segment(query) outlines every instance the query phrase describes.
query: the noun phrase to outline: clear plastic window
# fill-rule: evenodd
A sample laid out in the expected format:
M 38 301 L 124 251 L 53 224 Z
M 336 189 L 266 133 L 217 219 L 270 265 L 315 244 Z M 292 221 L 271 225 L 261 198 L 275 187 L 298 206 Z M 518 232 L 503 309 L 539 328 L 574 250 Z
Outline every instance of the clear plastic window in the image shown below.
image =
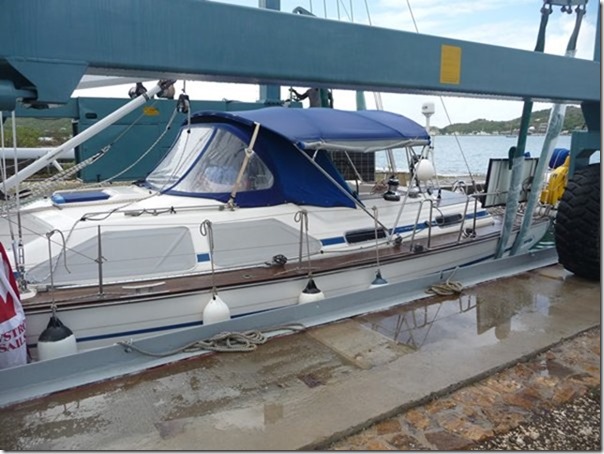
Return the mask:
M 147 178 L 148 182 L 158 189 L 167 189 L 181 179 L 211 138 L 214 131 L 211 127 L 202 126 L 200 127 L 194 127 L 187 130 L 182 130 L 178 139 L 172 148 L 166 156 Z
M 232 191 L 245 158 L 245 149 L 247 145 L 236 136 L 224 129 L 216 128 L 201 158 L 192 167 L 190 171 L 172 189 L 176 191 L 192 193 L 223 193 Z M 255 153 L 250 157 L 237 190 L 239 192 L 267 189 L 273 185 L 273 177 L 270 171 Z

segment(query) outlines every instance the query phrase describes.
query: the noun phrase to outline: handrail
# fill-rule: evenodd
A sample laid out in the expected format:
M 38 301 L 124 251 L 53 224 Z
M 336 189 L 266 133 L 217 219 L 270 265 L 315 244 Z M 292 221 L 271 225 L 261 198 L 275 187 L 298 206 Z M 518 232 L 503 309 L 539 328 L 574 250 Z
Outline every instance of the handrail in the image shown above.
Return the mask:
M 457 243 L 460 243 L 464 231 L 464 227 L 467 214 L 468 207 L 471 200 L 474 199 L 474 207 L 473 220 L 472 231 L 475 232 L 476 228 L 476 219 L 478 199 L 478 195 L 473 194 L 468 196 L 464 209 L 463 218 L 461 222 L 458 236 Z M 484 195 L 482 192 L 480 196 Z
M 418 212 L 416 217 L 410 243 L 410 251 L 413 251 L 413 247 L 416 233 L 418 228 L 419 218 L 421 214 L 423 207 L 424 202 L 430 202 L 430 212 L 428 222 L 428 239 L 427 248 L 430 248 L 431 241 L 432 221 L 433 212 L 434 204 L 434 200 L 430 199 L 424 199 L 420 201 L 419 206 Z

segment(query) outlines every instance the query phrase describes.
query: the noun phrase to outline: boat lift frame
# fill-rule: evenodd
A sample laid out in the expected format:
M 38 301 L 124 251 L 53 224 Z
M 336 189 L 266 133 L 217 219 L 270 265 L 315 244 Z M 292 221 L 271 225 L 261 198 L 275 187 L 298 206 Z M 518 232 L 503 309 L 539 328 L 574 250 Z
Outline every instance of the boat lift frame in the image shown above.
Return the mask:
M 0 110 L 13 110 L 18 101 L 37 107 L 66 103 L 84 74 L 161 79 L 179 79 L 262 84 L 303 85 L 327 88 L 403 93 L 465 95 L 492 98 L 570 103 L 600 104 L 600 63 L 458 40 L 281 12 L 279 0 L 260 0 L 261 9 L 196 0 L 91 0 L 84 2 L 77 0 L 0 0 L 0 106 Z M 600 34 L 597 30 L 593 60 L 599 60 Z M 409 60 L 422 63 L 409 66 Z

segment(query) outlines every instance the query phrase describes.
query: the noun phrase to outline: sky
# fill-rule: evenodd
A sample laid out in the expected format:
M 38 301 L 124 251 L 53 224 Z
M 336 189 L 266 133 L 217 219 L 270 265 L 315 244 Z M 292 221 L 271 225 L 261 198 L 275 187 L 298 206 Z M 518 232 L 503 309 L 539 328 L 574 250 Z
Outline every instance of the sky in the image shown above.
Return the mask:
M 537 0 L 380 0 L 281 0 L 281 11 L 290 12 L 299 5 L 320 17 L 411 32 L 418 30 L 424 34 L 532 51 L 535 47 L 541 15 L 542 2 Z M 430 121 L 432 126 L 444 127 L 452 123 L 464 123 L 481 118 L 500 121 L 521 117 L 522 105 L 520 101 L 490 100 L 450 96 L 442 97 L 386 93 L 380 93 L 383 108 L 409 117 L 420 123 L 426 124 L 420 110 L 424 102 L 434 102 L 436 110 Z M 255 85 L 243 85 L 188 81 L 185 88 L 192 99 L 255 101 L 259 100 L 259 88 Z M 563 13 L 555 6 L 547 27 L 545 53 L 564 55 L 568 39 L 574 26 L 575 14 Z M 576 58 L 593 59 L 598 2 L 590 0 L 587 5 L 587 13 L 583 20 L 577 46 Z M 99 96 L 126 97 L 131 84 L 94 89 L 76 90 L 72 96 Z M 335 108 L 352 110 L 356 108 L 354 91 L 334 90 Z M 224 3 L 254 7 L 258 5 L 258 0 L 214 0 Z M 365 93 L 367 109 L 377 108 L 374 93 Z M 535 103 L 533 111 L 549 108 L 551 104 Z M 287 87 L 281 87 L 281 99 L 288 98 Z M 177 94 L 183 86 L 183 80 L 176 83 Z M 306 87 L 294 87 L 301 91 Z

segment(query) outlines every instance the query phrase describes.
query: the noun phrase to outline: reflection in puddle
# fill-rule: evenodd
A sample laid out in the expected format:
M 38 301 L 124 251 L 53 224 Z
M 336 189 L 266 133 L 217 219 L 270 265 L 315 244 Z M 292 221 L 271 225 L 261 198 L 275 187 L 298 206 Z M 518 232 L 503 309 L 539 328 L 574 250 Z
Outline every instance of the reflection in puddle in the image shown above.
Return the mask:
M 520 284 L 517 280 L 514 285 L 507 286 L 504 280 L 500 285 L 473 288 L 465 290 L 457 297 L 435 297 L 402 306 L 380 313 L 364 315 L 356 318 L 359 323 L 399 343 L 404 344 L 416 350 L 434 344 L 445 341 L 454 342 L 469 342 L 473 345 L 481 345 L 492 344 L 507 338 L 514 332 L 524 331 L 529 328 L 523 324 L 518 314 L 536 312 L 548 316 L 551 304 L 551 298 L 538 292 L 534 293 L 529 282 Z

